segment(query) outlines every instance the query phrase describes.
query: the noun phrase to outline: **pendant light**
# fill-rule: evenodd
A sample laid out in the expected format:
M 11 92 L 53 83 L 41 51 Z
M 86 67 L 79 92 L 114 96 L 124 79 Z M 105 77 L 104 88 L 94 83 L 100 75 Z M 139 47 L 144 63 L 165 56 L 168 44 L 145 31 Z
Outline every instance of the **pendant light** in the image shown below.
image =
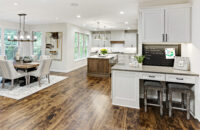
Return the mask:
M 19 28 L 17 34 L 18 35 L 10 36 L 7 37 L 8 41 L 19 42 L 35 42 L 37 41 L 37 37 L 32 35 L 32 38 L 31 35 L 27 32 L 29 31 L 25 31 L 25 16 L 28 14 L 18 14 L 20 19 L 19 20 Z M 13 37 L 12 39 L 10 38 Z
M 95 38 L 93 39 L 97 40 L 101 40 L 101 36 L 100 31 L 95 35 Z M 100 26 L 100 22 L 97 22 L 97 27 L 99 31 L 100 27 L 98 26 Z

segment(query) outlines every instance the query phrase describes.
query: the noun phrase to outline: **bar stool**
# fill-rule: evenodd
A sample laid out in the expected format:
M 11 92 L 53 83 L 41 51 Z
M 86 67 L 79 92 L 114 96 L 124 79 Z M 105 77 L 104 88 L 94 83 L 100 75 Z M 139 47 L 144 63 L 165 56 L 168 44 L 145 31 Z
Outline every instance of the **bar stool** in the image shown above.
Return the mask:
M 187 118 L 189 121 L 190 117 L 190 97 L 192 93 L 192 90 L 191 89 L 193 85 L 189 84 L 172 83 L 171 83 L 169 83 L 167 84 L 169 91 L 169 117 L 173 116 L 172 115 L 172 109 L 184 110 L 187 111 Z M 175 92 L 181 93 L 182 97 L 182 102 L 181 100 L 182 106 L 182 108 L 174 107 L 172 105 L 172 93 Z M 188 96 L 187 97 L 186 105 L 186 109 L 184 109 L 184 95 Z
M 152 106 L 156 106 L 160 107 L 160 114 L 162 117 L 163 113 L 163 99 L 164 87 L 161 82 L 157 81 L 144 81 L 144 98 L 145 112 L 147 112 L 147 105 Z M 157 104 L 147 103 L 147 90 L 156 90 L 158 93 L 158 101 L 159 103 Z

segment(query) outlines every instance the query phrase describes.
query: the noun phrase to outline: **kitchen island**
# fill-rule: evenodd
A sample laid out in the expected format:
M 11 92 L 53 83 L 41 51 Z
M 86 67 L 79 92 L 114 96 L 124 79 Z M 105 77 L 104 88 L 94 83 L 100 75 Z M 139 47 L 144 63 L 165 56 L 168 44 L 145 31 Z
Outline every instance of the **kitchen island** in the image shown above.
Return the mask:
M 97 77 L 110 77 L 111 73 L 111 67 L 117 63 L 117 59 L 118 59 L 116 54 L 109 54 L 105 56 L 100 56 L 96 55 L 88 57 L 88 62 L 87 71 L 88 76 Z

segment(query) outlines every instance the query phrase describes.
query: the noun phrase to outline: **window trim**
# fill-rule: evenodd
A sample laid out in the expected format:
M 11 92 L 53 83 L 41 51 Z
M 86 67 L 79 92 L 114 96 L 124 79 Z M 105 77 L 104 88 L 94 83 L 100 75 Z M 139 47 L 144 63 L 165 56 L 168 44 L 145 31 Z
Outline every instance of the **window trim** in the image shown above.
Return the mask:
M 74 38 L 76 35 L 76 33 L 78 34 L 78 40 L 77 38 L 78 42 L 78 57 L 79 58 L 75 59 L 75 39 L 74 42 L 74 50 L 73 48 L 74 52 L 73 50 L 74 57 L 74 61 L 77 61 L 75 62 L 87 59 L 88 55 L 88 51 L 89 53 L 88 48 L 89 44 L 88 46 L 89 42 L 89 34 L 84 33 L 76 32 L 74 34 L 75 34 Z M 83 48 L 83 56 L 84 57 L 80 58 L 80 42 L 79 35 L 82 34 Z M 86 46 L 85 36 L 86 37 L 88 37 L 87 46 Z M 86 56 L 85 49 L 87 47 L 87 54 Z

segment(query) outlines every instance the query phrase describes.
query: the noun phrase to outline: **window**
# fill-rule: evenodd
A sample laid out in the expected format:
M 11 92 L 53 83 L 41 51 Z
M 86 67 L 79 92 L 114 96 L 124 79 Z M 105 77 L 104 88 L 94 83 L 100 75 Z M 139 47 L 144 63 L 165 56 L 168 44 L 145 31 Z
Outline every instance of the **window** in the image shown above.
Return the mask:
M 5 29 L 4 33 L 4 37 L 5 51 L 5 55 L 6 55 L 8 60 L 13 60 L 17 51 L 18 51 L 18 42 L 14 42 L 8 41 L 7 37 L 10 36 L 11 36 L 11 39 L 14 39 L 14 35 L 17 35 L 17 31 L 15 30 Z
M 41 52 L 42 44 L 42 32 L 33 32 L 33 35 L 37 37 L 37 41 L 33 43 L 33 53 L 37 58 L 38 60 L 40 58 L 41 54 L 42 50 Z
M 75 40 L 74 55 L 74 59 L 76 60 L 86 58 L 88 55 L 88 47 L 89 39 L 89 35 L 81 33 L 76 32 L 75 35 Z

